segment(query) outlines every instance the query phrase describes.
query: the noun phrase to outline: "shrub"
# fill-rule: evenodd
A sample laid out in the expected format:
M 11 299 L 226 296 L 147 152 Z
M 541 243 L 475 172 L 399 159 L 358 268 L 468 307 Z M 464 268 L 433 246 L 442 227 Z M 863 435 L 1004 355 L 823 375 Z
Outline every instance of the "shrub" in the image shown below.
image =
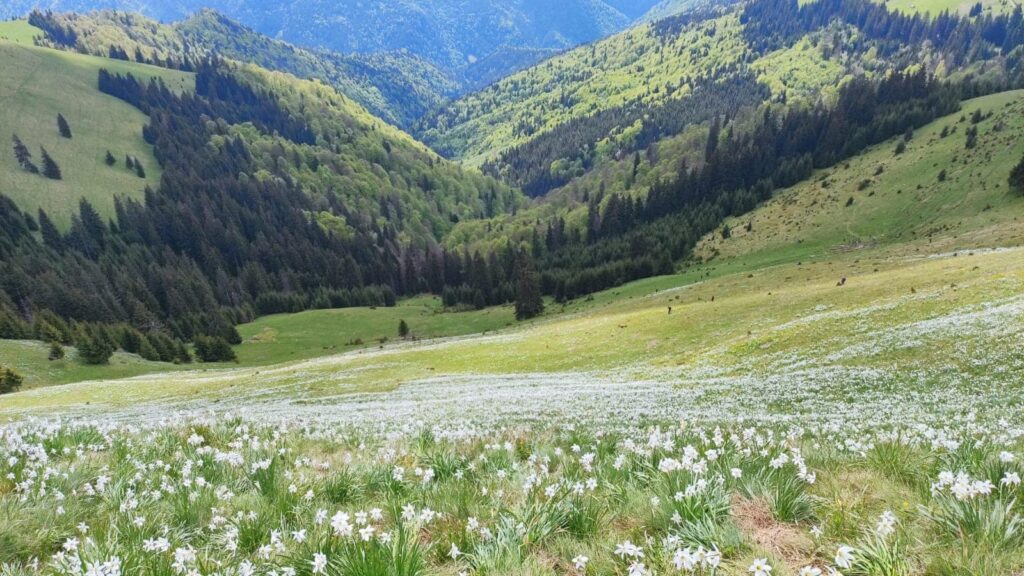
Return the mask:
M 17 373 L 10 369 L 6 368 L 0 367 L 0 394 L 5 394 L 15 392 L 20 388 L 23 382 L 23 378 Z
M 51 361 L 59 360 L 64 358 L 65 352 L 61 344 L 57 341 L 53 341 L 50 345 L 50 350 L 47 358 Z

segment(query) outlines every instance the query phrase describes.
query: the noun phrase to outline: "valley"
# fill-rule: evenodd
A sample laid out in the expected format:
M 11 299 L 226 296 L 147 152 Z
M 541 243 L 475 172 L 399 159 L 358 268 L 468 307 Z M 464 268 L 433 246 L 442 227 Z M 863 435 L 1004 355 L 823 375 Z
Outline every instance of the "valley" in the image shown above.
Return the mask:
M 1024 12 L 1010 1 L 980 3 L 760 0 L 739 3 L 636 0 L 482 3 L 418 0 L 387 3 L 132 3 L 61 0 L 42 13 L 34 1 L 5 7 L 22 20 L 0 21 L 0 132 L 12 137 L 0 161 L 0 576 L 826 576 L 1015 576 L 1024 570 L 1024 42 Z

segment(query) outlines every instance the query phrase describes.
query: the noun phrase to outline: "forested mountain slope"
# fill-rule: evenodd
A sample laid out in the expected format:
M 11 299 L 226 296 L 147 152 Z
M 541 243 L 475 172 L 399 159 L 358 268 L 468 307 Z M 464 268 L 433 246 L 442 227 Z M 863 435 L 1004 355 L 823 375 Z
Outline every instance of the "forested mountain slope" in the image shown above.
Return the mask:
M 514 208 L 520 200 L 516 192 L 480 174 L 466 172 L 379 119 L 328 86 L 253 66 L 206 59 L 193 62 L 194 73 L 170 75 L 188 77 L 191 89 L 183 89 L 145 73 L 150 67 L 3 43 L 20 54 L 87 62 L 96 78 L 83 92 L 82 103 L 101 102 L 109 108 L 96 110 L 122 121 L 105 142 L 123 145 L 115 136 L 123 133 L 133 145 L 152 147 L 150 153 L 162 169 L 158 183 L 132 195 L 115 188 L 106 190 L 102 205 L 113 204 L 113 213 L 106 216 L 76 194 L 79 171 L 68 170 L 65 189 L 17 164 L 10 171 L 40 179 L 41 194 L 61 195 L 65 204 L 77 205 L 64 232 L 55 227 L 34 204 L 0 196 L 0 338 L 34 338 L 76 345 L 84 361 L 103 362 L 116 347 L 152 360 L 183 361 L 191 358 L 181 342 L 214 337 L 219 342 L 238 342 L 233 324 L 259 314 L 315 308 L 393 304 L 395 295 L 442 289 L 443 279 L 419 273 L 429 262 L 459 270 L 463 259 L 442 253 L 437 244 L 459 219 L 489 217 Z M 20 89 L 31 92 L 61 82 L 59 66 L 35 66 Z M 71 127 L 83 126 L 81 145 L 90 144 L 88 130 L 70 113 Z M 25 105 L 41 107 L 38 114 L 49 115 L 49 102 L 40 98 Z
M 42 30 L 39 42 L 44 45 L 90 54 L 180 68 L 207 55 L 215 55 L 290 73 L 302 78 L 317 78 L 331 85 L 381 118 L 395 125 L 406 126 L 457 92 L 458 85 L 453 78 L 426 61 L 409 53 L 354 54 L 348 55 L 322 50 L 307 50 L 263 35 L 211 10 L 203 10 L 181 21 L 163 24 L 138 14 L 106 10 L 83 14 L 34 11 L 27 19 Z
M 569 298 L 634 278 L 671 270 L 671 261 L 687 256 L 697 238 L 716 227 L 724 216 L 742 214 L 772 195 L 773 189 L 789 186 L 880 141 L 955 110 L 958 100 L 1024 85 L 1024 19 L 1019 8 L 1008 15 L 928 18 L 904 15 L 862 0 L 832 0 L 801 5 L 785 0 L 761 0 L 720 13 L 704 11 L 664 20 L 571 52 L 450 105 L 422 125 L 429 141 L 456 147 L 470 163 L 486 159 L 483 169 L 540 197 L 529 209 L 488 222 L 463 222 L 448 240 L 489 250 L 511 238 L 531 246 L 545 275 L 544 290 L 558 298 Z M 678 73 L 676 84 L 662 82 Z
M 1020 75 L 1020 10 L 1000 17 L 985 13 L 959 19 L 945 14 L 937 18 L 901 15 L 864 0 L 846 0 L 798 6 L 796 2 L 756 2 L 732 8 L 702 9 L 629 30 L 611 38 L 569 52 L 507 78 L 486 89 L 452 103 L 419 123 L 417 133 L 440 152 L 472 164 L 483 164 L 486 170 L 524 188 L 530 195 L 540 195 L 566 183 L 599 164 L 648 147 L 660 139 L 678 134 L 689 124 L 710 124 L 710 115 L 733 116 L 740 107 L 764 101 L 830 104 L 841 84 L 853 76 L 880 77 L 890 71 L 921 67 L 940 78 L 959 78 L 968 73 L 998 82 L 1016 82 Z M 726 106 L 716 89 L 734 100 Z

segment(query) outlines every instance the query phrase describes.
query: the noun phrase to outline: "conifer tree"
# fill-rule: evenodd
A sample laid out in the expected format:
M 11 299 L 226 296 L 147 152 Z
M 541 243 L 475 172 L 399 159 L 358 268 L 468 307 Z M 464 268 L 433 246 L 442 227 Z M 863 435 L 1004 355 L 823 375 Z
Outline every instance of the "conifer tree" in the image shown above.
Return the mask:
M 72 137 L 72 133 L 69 125 L 66 119 L 62 114 L 58 113 L 57 118 L 57 123 L 60 135 L 64 138 L 71 139 Z
M 135 163 L 135 171 L 137 176 L 144 179 L 146 177 L 146 173 L 141 162 L 136 158 Z
M 64 244 L 62 236 L 55 226 L 52 221 L 44 210 L 39 209 L 38 216 L 39 225 L 43 241 L 45 245 L 55 250 L 61 250 Z
M 62 174 L 58 165 L 48 153 L 44 147 L 40 147 L 43 167 L 42 170 L 43 175 L 54 180 L 62 180 Z
M 107 166 L 112 166 L 116 164 L 116 160 L 109 150 L 106 153 L 105 160 L 104 160 Z
M 398 332 L 400 338 L 406 338 L 409 334 L 409 329 L 408 325 L 404 319 L 401 319 L 399 323 Z
M 113 346 L 100 334 L 95 331 L 90 332 L 77 341 L 78 355 L 82 362 L 89 365 L 102 365 L 108 363 L 115 350 Z
M 195 338 L 194 346 L 196 355 L 201 362 L 221 362 L 236 361 L 237 359 L 235 352 L 224 338 L 217 336 L 208 336 L 200 335 Z
M 28 149 L 16 134 L 12 136 L 12 141 L 15 157 L 19 165 L 28 172 L 35 174 L 39 174 L 39 169 L 32 161 L 32 156 Z
M 516 295 L 515 306 L 516 318 L 520 320 L 532 318 L 543 312 L 544 307 L 539 278 L 532 259 L 527 252 L 522 252 L 517 260 L 516 279 Z
M 1024 196 L 1024 157 L 1022 157 L 1021 161 L 1014 167 L 1009 176 L 1009 182 L 1010 188 L 1018 194 Z

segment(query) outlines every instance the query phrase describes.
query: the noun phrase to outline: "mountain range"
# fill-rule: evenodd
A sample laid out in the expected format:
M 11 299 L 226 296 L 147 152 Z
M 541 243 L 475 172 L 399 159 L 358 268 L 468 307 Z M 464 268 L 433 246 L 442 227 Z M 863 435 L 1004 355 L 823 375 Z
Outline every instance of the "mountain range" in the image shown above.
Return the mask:
M 223 0 L 178 0 L 171 2 L 140 0 L 13 0 L 0 6 L 0 18 L 21 17 L 36 8 L 67 12 L 87 12 L 106 8 L 141 14 L 163 22 L 181 21 L 205 9 L 213 9 L 266 36 L 310 48 L 325 49 L 345 54 L 409 53 L 434 64 L 465 90 L 473 89 L 554 53 L 623 30 L 655 7 L 664 13 L 667 2 L 656 0 L 568 0 L 554 3 L 547 0 L 420 0 L 374 1 L 350 0 L 327 2 L 320 0 L 293 0 L 286 2 Z M 685 5 L 689 0 L 668 0 L 668 10 Z
M 514 6 L 588 31 L 535 47 L 539 32 L 519 35 L 517 66 L 550 49 L 559 52 L 512 75 L 496 53 L 476 61 L 496 80 L 466 95 L 464 78 L 452 78 L 459 60 L 421 47 L 419 52 L 344 53 L 282 41 L 230 18 L 231 5 L 166 24 L 135 12 L 104 10 L 85 13 L 38 11 L 0 25 L 0 44 L 7 64 L 0 129 L 12 136 L 0 175 L 0 337 L 73 343 L 93 352 L 120 350 L 165 362 L 191 359 L 188 347 L 202 341 L 200 359 L 214 361 L 240 339 L 236 326 L 262 316 L 314 309 L 394 305 L 399 298 L 435 293 L 448 311 L 517 303 L 517 317 L 529 318 L 543 310 L 543 298 L 560 306 L 640 278 L 672 273 L 693 262 L 700 240 L 712 232 L 731 238 L 729 226 L 781 191 L 841 166 L 875 145 L 899 138 L 898 156 L 914 143 L 916 129 L 957 112 L 964 100 L 1024 87 L 1024 19 L 1020 8 L 994 2 L 933 17 L 864 0 L 760 0 L 741 4 L 657 5 L 675 15 L 644 21 L 654 2 Z M 999 138 L 1006 125 L 977 110 L 952 135 L 972 151 L 983 137 Z M 863 174 L 856 191 L 869 190 L 879 173 Z M 624 30 L 570 49 L 564 47 L 624 26 Z M 543 11 L 578 9 L 599 19 Z M 395 22 L 407 22 L 418 13 L 409 5 Z M 1000 180 L 1012 183 L 1011 166 L 999 166 Z M 445 6 L 428 10 L 430 18 L 448 17 Z M 305 12 L 324 18 L 327 7 Z

